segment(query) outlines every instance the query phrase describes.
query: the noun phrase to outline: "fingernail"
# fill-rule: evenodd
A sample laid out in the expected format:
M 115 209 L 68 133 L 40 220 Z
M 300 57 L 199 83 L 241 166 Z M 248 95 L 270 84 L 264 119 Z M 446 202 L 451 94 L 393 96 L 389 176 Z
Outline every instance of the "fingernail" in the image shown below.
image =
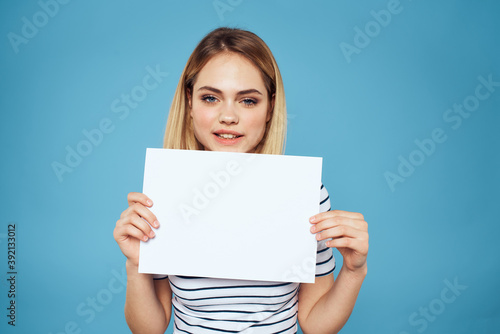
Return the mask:
M 311 223 L 315 221 L 316 219 L 316 217 L 314 216 L 310 218 L 310 221 Z
M 150 238 L 153 238 L 155 235 L 156 234 L 152 231 L 151 230 L 149 234 Z
M 147 203 L 150 207 L 152 205 L 152 201 L 148 199 L 147 202 Z
M 312 234 L 313 233 L 316 231 L 316 227 L 314 226 L 312 226 L 310 230 L 311 230 Z
M 147 241 L 148 239 L 147 235 L 146 237 L 145 235 L 143 238 L 143 241 Z

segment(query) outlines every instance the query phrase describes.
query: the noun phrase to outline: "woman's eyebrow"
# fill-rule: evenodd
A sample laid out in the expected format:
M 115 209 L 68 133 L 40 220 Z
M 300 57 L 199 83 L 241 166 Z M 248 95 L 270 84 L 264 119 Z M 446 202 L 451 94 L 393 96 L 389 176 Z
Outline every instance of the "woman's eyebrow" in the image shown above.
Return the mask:
M 198 91 L 203 90 L 208 90 L 213 92 L 219 94 L 223 95 L 222 91 L 216 88 L 208 86 L 203 86 L 198 89 Z M 261 92 L 256 89 L 246 89 L 248 90 L 244 90 L 237 92 L 237 95 L 243 95 L 251 93 L 259 93 L 257 94 L 263 95 Z

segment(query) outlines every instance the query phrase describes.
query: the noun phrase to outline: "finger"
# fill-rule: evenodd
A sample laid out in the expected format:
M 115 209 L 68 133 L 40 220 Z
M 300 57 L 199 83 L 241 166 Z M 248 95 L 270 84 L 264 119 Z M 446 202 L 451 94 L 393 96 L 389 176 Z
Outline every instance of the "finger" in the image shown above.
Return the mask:
M 368 235 L 367 232 L 359 230 L 350 226 L 343 225 L 337 226 L 327 229 L 316 234 L 316 240 L 322 240 L 330 238 L 334 238 L 345 237 L 360 239 L 362 240 L 367 239 Z
M 160 227 L 159 226 L 159 223 L 157 217 L 147 208 L 142 205 L 142 204 L 137 203 L 133 205 L 135 211 L 139 216 L 143 218 L 152 226 L 156 228 Z
M 116 229 L 120 230 L 118 231 L 124 231 L 122 230 L 128 226 L 126 225 L 131 225 L 142 232 L 142 233 L 152 239 L 155 235 L 154 231 L 152 230 L 150 225 L 148 224 L 146 220 L 135 213 L 131 213 L 133 214 L 128 215 L 125 217 L 118 220 Z M 142 239 L 142 237 L 139 238 Z
M 151 207 L 153 204 L 152 200 L 149 197 L 142 193 L 136 192 L 130 192 L 127 197 L 129 207 L 130 206 L 131 206 L 135 203 L 139 203 L 147 207 Z
M 341 238 L 330 240 L 325 243 L 327 247 L 342 248 L 348 248 L 353 250 L 357 252 L 362 255 L 367 255 L 368 253 L 368 243 L 364 241 L 352 238 L 346 238 Z
M 132 225 L 138 229 L 143 232 L 143 234 L 149 238 L 154 238 L 155 234 L 150 225 L 142 218 L 138 216 L 131 216 L 129 222 L 130 225 Z
M 149 224 L 155 228 L 159 228 L 159 223 L 157 218 L 150 210 L 139 203 L 134 203 L 122 213 L 121 218 L 125 218 L 129 216 L 133 216 L 135 215 L 141 217 L 146 220 L 148 224 Z
M 310 222 L 315 224 L 319 222 L 328 218 L 339 217 L 345 217 L 353 219 L 364 220 L 364 216 L 361 213 L 353 212 L 338 210 L 331 210 L 314 215 L 310 218 Z
M 116 228 L 114 232 L 114 237 L 117 242 L 123 241 L 131 237 L 139 240 L 146 241 L 150 238 L 146 235 L 139 229 L 135 226 L 131 224 L 127 224 Z
M 369 230 L 368 229 L 368 225 L 366 221 L 339 216 L 328 218 L 312 225 L 311 228 L 311 232 L 314 233 L 319 232 L 323 230 L 337 226 L 349 226 L 353 228 L 365 231 Z
M 127 236 L 130 236 L 135 238 L 139 240 L 146 241 L 149 239 L 148 235 L 144 234 L 142 230 L 138 229 L 136 226 L 132 225 L 127 225 L 126 229 L 125 230 Z

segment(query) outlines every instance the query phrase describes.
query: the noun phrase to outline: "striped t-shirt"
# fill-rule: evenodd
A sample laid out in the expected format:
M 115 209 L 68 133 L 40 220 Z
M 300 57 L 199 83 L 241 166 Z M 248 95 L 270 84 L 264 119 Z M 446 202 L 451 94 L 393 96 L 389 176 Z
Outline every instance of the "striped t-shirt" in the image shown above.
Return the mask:
M 169 279 L 171 289 L 173 294 L 172 303 L 174 314 L 174 333 L 212 334 L 217 333 L 239 333 L 254 334 L 263 333 L 267 334 L 274 333 L 292 334 L 297 332 L 298 294 L 300 283 L 273 282 L 210 278 L 166 275 L 154 275 L 154 279 Z M 335 261 L 331 248 L 325 246 L 325 240 L 317 243 L 316 277 L 332 274 L 335 268 Z M 329 196 L 326 188 L 321 185 L 320 213 L 331 210 Z

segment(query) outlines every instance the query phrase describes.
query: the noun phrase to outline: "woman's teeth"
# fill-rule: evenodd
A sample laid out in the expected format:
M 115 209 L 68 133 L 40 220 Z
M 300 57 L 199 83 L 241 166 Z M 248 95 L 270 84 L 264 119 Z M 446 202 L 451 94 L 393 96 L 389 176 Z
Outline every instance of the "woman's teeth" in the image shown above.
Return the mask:
M 237 138 L 237 136 L 232 134 L 217 134 L 218 137 L 226 139 L 232 139 Z

